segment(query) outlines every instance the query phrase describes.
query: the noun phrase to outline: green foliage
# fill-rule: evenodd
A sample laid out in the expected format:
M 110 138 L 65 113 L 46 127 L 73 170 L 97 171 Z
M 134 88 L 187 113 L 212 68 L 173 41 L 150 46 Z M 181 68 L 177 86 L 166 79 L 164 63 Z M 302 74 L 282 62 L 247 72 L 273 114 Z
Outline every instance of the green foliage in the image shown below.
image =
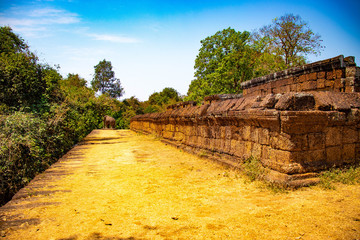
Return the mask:
M 24 53 L 28 52 L 28 46 L 21 37 L 12 32 L 12 29 L 9 27 L 0 27 L 0 52 L 3 53 Z
M 327 171 L 322 172 L 320 176 L 320 186 L 325 189 L 335 189 L 334 183 L 351 184 L 356 184 L 360 183 L 360 167 L 358 166 L 351 166 L 348 168 L 334 168 Z
M 272 56 L 281 57 L 282 63 L 279 63 L 278 68 L 289 68 L 295 66 L 300 66 L 306 63 L 306 59 L 305 56 L 309 54 L 319 54 L 323 47 L 321 44 L 322 41 L 319 34 L 315 34 L 309 27 L 307 23 L 298 15 L 294 16 L 293 14 L 288 14 L 274 19 L 272 24 L 262 27 L 258 33 L 267 43 L 267 49 L 268 57 Z
M 86 87 L 86 81 L 83 77 L 82 79 L 78 74 L 70 74 L 70 72 L 65 80 L 64 78 L 64 85 L 68 86 L 69 87 L 76 87 L 80 88 L 82 87 Z
M 147 113 L 160 112 L 166 110 L 166 107 L 180 101 L 182 101 L 180 94 L 173 88 L 165 88 L 160 92 L 156 92 L 149 96 L 149 99 L 143 104 L 145 109 L 144 112 Z
M 48 129 L 45 121 L 30 113 L 15 112 L 14 114 L 2 118 L 0 124 L 0 174 L 2 177 L 2 187 L 0 191 L 0 204 L 9 199 L 20 188 L 27 183 L 34 177 L 36 173 L 42 171 L 47 168 L 52 159 L 48 159 L 52 149 L 47 144 Z
M 128 129 L 130 126 L 130 119 L 136 115 L 145 113 L 144 112 L 143 107 L 143 103 L 139 101 L 136 97 L 132 96 L 132 97 L 123 100 L 119 105 L 118 111 L 113 114 L 113 116 L 116 120 L 116 128 L 121 129 Z
M 106 94 L 96 97 L 94 90 L 86 87 L 86 81 L 76 74 L 70 74 L 64 80 L 57 69 L 44 64 L 39 64 L 34 54 L 29 51 L 27 46 L 21 38 L 11 32 L 11 28 L 0 28 L 0 39 L 5 41 L 0 43 L 0 173 L 0 205 L 10 199 L 19 189 L 25 185 L 38 173 L 44 170 L 60 157 L 74 145 L 94 129 L 101 127 L 103 115 L 117 115 L 125 121 L 122 127 L 127 127 L 131 117 L 141 111 L 132 111 L 132 106 L 141 105 L 137 99 L 131 99 L 125 104 Z
M 306 56 L 310 54 L 319 54 L 323 47 L 321 43 L 320 35 L 313 33 L 306 22 L 303 21 L 300 16 L 295 16 L 292 14 L 287 14 L 279 18 L 275 18 L 272 23 L 251 34 L 247 31 L 239 32 L 231 28 L 225 29 L 201 41 L 201 47 L 198 55 L 195 60 L 195 78 L 190 85 L 185 100 L 190 100 L 201 102 L 205 96 L 217 94 L 236 93 L 241 93 L 240 83 L 244 81 L 271 73 L 279 71 L 295 66 L 299 66 L 306 63 Z
M 252 156 L 245 160 L 245 161 L 242 166 L 244 174 L 248 177 L 250 181 L 254 181 L 260 179 L 263 175 L 265 170 L 264 169 L 262 165 L 258 159 Z
M 104 60 L 99 62 L 95 67 L 94 65 L 95 73 L 94 77 L 91 83 L 91 85 L 95 91 L 99 91 L 103 94 L 107 93 L 110 97 L 117 98 L 122 96 L 124 92 L 123 93 L 123 89 L 121 86 L 120 79 L 116 78 L 115 79 L 115 74 L 113 70 L 112 71 L 112 66 L 111 62 L 104 59 Z
M 0 55 L 0 102 L 16 109 L 18 109 L 22 106 L 30 107 L 31 105 L 39 103 L 46 89 L 46 81 L 41 76 L 41 68 L 33 60 L 23 53 L 6 53 L 2 52 Z
M 242 32 L 236 31 L 232 28 L 228 28 L 218 32 L 212 36 L 208 37 L 201 41 L 202 46 L 195 61 L 195 75 L 196 79 L 191 82 L 186 100 L 192 100 L 200 102 L 205 96 L 217 94 L 230 93 L 238 93 L 241 91 L 240 87 L 240 83 L 252 78 L 255 61 L 254 47 L 250 45 L 250 33 L 246 31 Z
M 0 43 L 0 103 L 5 111 L 11 109 L 15 110 L 24 109 L 36 110 L 49 104 L 57 94 L 56 92 L 59 86 L 59 82 L 62 78 L 60 74 L 54 69 L 47 65 L 39 64 L 36 56 L 32 53 L 29 50 L 23 39 L 12 32 L 11 28 L 7 27 L 0 27 L 0 38 L 3 42 Z

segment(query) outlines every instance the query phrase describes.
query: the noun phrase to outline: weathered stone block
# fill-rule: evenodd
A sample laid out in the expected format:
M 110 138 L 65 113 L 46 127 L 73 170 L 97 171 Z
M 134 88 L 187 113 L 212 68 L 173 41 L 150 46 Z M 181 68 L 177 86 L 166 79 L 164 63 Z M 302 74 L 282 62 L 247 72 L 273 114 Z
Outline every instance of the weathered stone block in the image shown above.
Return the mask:
M 311 73 L 310 73 L 306 75 L 306 80 L 309 81 L 313 81 L 317 79 L 317 73 L 315 72 Z
M 308 149 L 311 150 L 325 149 L 326 143 L 325 145 L 326 140 L 326 136 L 325 133 L 310 133 L 307 135 L 308 143 Z
M 335 70 L 335 74 L 337 80 L 338 79 L 345 77 L 345 71 L 342 69 L 339 69 Z
M 340 146 L 342 143 L 342 137 L 343 131 L 342 133 L 343 128 L 341 127 L 331 127 L 325 130 L 326 140 L 326 147 L 335 146 Z
M 336 76 L 334 72 L 332 71 L 328 71 L 326 74 L 326 78 L 327 80 L 331 80 L 335 79 L 335 75 Z
M 261 145 L 257 143 L 253 143 L 252 147 L 251 151 L 252 149 L 251 154 L 252 156 L 258 159 L 260 159 L 262 155 L 262 145 Z
M 326 165 L 330 167 L 334 165 L 340 165 L 338 164 L 342 163 L 342 147 L 340 146 L 335 146 L 333 147 L 327 147 L 326 150 L 326 160 L 327 164 Z
M 303 134 L 315 132 L 323 132 L 326 128 L 328 124 L 328 113 L 320 111 L 286 111 L 281 113 L 280 117 L 281 125 L 281 131 L 285 133 L 292 134 Z
M 286 93 L 280 97 L 276 105 L 275 104 L 275 109 L 279 110 L 283 110 L 300 111 L 314 109 L 315 104 L 315 100 L 313 95 L 309 93 Z
M 243 125 L 242 131 L 243 135 L 242 133 L 242 139 L 245 141 L 250 141 L 251 139 L 251 126 L 249 125 L 245 125 L 244 127 Z
M 252 154 L 252 152 L 253 142 L 247 141 L 245 141 L 244 146 L 244 152 L 243 154 L 245 159 L 249 158 Z
M 356 159 L 356 144 L 345 144 L 344 146 L 343 144 L 342 155 L 342 160 L 346 163 L 354 163 Z
M 343 139 L 343 143 L 348 144 L 353 143 L 360 142 L 359 139 L 359 135 L 360 131 L 355 128 L 356 127 L 348 126 L 344 126 L 343 131 L 343 136 L 342 141 Z
M 334 80 L 326 80 L 325 83 L 325 87 L 329 87 L 329 88 L 333 89 L 334 85 Z
M 325 85 L 325 81 L 327 81 L 323 78 L 319 79 L 317 81 L 317 87 L 318 89 L 322 89 L 326 87 Z
M 302 151 L 306 150 L 308 145 L 306 135 L 292 135 L 284 133 L 271 132 L 270 137 L 270 146 L 275 149 L 278 149 L 288 151 Z
M 326 75 L 326 72 L 322 71 L 320 72 L 318 72 L 317 75 L 317 79 L 325 79 Z
M 229 153 L 231 150 L 231 140 L 227 139 L 221 139 L 222 143 L 221 141 L 221 145 L 223 146 L 223 152 L 225 153 Z
M 236 141 L 235 144 L 231 144 L 232 151 L 234 151 L 234 155 L 238 157 L 243 158 L 245 153 L 245 142 L 243 141 Z
M 258 136 L 259 140 L 258 142 L 263 145 L 270 145 L 270 131 L 268 129 L 264 128 L 259 128 L 258 132 Z
M 301 87 L 302 91 L 306 91 L 315 90 L 317 87 L 317 82 L 315 81 L 305 81 L 307 82 L 303 82 L 301 85 Z

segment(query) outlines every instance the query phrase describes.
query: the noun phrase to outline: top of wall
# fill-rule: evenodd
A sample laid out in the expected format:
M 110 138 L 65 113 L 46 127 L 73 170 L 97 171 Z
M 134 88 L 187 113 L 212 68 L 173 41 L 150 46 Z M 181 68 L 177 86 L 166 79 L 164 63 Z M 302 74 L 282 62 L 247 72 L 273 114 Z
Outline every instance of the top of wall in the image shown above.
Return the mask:
M 323 71 L 328 71 L 336 69 L 342 69 L 348 67 L 356 66 L 355 61 L 353 56 L 346 57 L 345 59 L 343 55 L 339 55 L 339 56 L 332 58 L 312 63 L 304 65 L 300 67 L 296 67 L 264 76 L 253 79 L 245 82 L 241 84 L 241 89 L 247 89 L 255 87 L 264 84 L 282 79 L 311 73 Z

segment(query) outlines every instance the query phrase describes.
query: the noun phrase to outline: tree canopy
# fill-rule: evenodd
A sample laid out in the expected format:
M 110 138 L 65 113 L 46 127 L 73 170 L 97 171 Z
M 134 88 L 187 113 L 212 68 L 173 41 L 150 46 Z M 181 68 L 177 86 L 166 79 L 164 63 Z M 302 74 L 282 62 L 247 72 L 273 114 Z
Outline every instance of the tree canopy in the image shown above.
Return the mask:
M 46 64 L 40 64 L 35 54 L 31 53 L 28 46 L 23 39 L 14 33 L 10 27 L 0 27 L 0 105 L 4 108 L 10 107 L 11 108 L 18 109 L 21 107 L 36 108 L 36 105 L 45 103 L 49 101 L 57 87 L 62 77 L 55 69 Z
M 22 38 L 13 32 L 11 28 L 6 26 L 4 27 L 0 27 L 0 52 L 3 53 L 18 53 L 22 52 L 23 53 L 28 52 L 28 46 Z
M 266 39 L 268 44 L 267 49 L 269 53 L 275 56 L 280 56 L 283 61 L 282 69 L 302 65 L 306 63 L 306 56 L 310 54 L 319 54 L 324 47 L 321 44 L 322 41 L 320 35 L 313 32 L 305 21 L 304 22 L 299 15 L 288 14 L 274 19 L 271 24 L 263 27 L 259 30 L 259 37 Z
M 240 91 L 240 83 L 249 79 L 253 76 L 255 49 L 250 44 L 250 33 L 246 31 L 242 32 L 237 31 L 231 28 L 227 28 L 214 34 L 201 41 L 201 47 L 198 55 L 195 60 L 195 78 L 189 86 L 187 99 L 198 101 L 202 100 L 204 96 L 222 93 L 236 93 Z
M 306 63 L 306 56 L 310 54 L 319 54 L 323 47 L 321 43 L 320 35 L 314 33 L 309 27 L 307 23 L 302 20 L 300 16 L 291 14 L 287 14 L 273 20 L 272 24 L 263 27 L 258 31 L 254 31 L 251 35 L 248 31 L 241 32 L 228 28 L 218 32 L 213 35 L 208 37 L 201 41 L 201 47 L 195 60 L 194 73 L 195 78 L 190 84 L 187 95 L 186 100 L 202 101 L 205 96 L 217 94 L 232 93 L 241 93 L 240 83 L 248 80 L 274 72 L 283 70 L 295 66 L 299 66 Z
M 120 79 L 116 78 L 115 79 L 115 74 L 113 70 L 112 71 L 112 66 L 111 62 L 104 59 L 104 60 L 99 62 L 95 67 L 94 65 L 95 72 L 93 80 L 91 81 L 91 85 L 95 91 L 99 91 L 103 94 L 107 93 L 110 97 L 117 98 L 121 97 L 124 93 L 124 91 L 121 85 Z

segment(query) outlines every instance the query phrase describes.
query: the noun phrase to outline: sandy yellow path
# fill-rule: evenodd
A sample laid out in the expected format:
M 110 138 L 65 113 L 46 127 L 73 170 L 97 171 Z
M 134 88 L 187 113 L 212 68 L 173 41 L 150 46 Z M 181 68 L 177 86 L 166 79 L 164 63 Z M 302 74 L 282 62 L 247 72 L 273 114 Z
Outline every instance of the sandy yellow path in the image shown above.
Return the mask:
M 165 144 L 150 136 L 140 135 L 130 131 L 102 130 L 95 130 L 80 144 L 44 173 L 40 175 L 16 195 L 13 200 L 0 209 L 0 239 L 65 239 L 69 240 L 86 239 L 360 239 L 360 185 L 352 186 L 339 185 L 336 190 L 326 191 L 316 187 L 299 190 L 287 193 L 275 194 L 268 190 L 260 188 L 257 183 L 244 183 L 244 179 L 236 172 L 205 159 L 197 157 Z

